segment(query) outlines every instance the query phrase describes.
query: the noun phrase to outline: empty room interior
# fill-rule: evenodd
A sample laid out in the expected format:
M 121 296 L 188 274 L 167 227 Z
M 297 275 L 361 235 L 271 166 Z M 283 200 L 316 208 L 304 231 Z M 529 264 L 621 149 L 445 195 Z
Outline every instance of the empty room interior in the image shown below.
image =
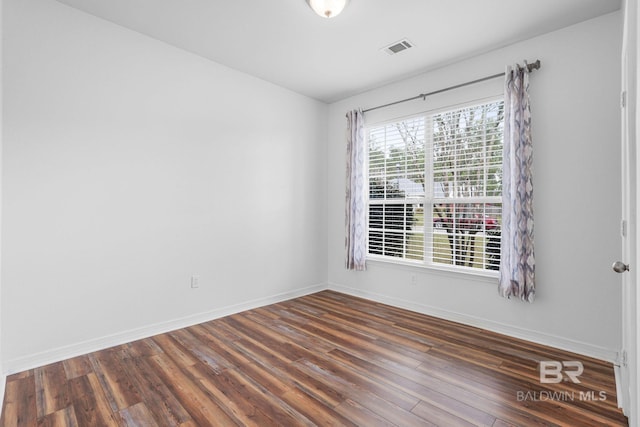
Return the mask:
M 390 2 L 363 0 L 190 0 L 1 0 L 1 37 L 0 394 L 3 426 L 471 426 L 639 426 L 637 244 L 636 216 L 638 7 L 634 0 L 401 0 Z

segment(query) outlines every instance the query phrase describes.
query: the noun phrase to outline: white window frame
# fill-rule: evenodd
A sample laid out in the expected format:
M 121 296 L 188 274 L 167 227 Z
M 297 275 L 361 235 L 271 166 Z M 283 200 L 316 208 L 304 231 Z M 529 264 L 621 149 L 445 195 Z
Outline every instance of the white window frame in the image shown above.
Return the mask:
M 366 192 L 367 196 L 366 203 L 366 235 L 367 261 L 371 261 L 385 263 L 458 273 L 490 278 L 499 278 L 499 271 L 493 270 L 433 262 L 433 207 L 439 203 L 502 203 L 501 196 L 487 196 L 467 199 L 435 198 L 433 191 L 433 132 L 429 131 L 425 132 L 425 180 L 424 197 L 422 201 L 424 219 L 423 260 L 417 260 L 369 253 L 370 221 L 369 215 L 370 211 L 369 174 L 369 137 L 371 129 L 412 119 L 418 117 L 425 117 L 425 129 L 433 129 L 433 116 L 441 113 L 473 106 L 504 101 L 504 96 L 500 94 L 432 109 L 396 118 L 365 124 L 365 133 L 367 150 L 365 170 L 367 174 L 365 181 L 367 187 Z M 427 221 L 427 217 L 432 219 Z

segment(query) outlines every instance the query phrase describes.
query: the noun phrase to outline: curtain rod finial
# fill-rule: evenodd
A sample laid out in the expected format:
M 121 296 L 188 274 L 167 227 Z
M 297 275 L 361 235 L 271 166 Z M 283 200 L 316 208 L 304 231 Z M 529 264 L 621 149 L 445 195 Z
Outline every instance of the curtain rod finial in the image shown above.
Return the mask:
M 527 64 L 528 71 L 531 72 L 531 71 L 540 69 L 541 65 L 541 63 L 539 59 L 534 62 L 535 63 Z

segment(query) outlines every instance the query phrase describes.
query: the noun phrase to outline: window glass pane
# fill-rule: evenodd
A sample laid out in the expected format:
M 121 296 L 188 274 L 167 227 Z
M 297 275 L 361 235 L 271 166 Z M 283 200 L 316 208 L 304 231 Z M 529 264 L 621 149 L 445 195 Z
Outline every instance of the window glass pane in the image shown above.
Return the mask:
M 432 250 L 434 263 L 454 265 L 456 266 L 497 270 L 499 265 L 501 210 L 501 203 L 441 203 L 433 206 L 433 214 L 434 232 Z
M 451 110 L 374 127 L 368 130 L 369 158 L 368 182 L 369 186 L 368 236 L 369 254 L 395 259 L 456 267 L 498 270 L 500 257 L 500 246 L 502 169 L 503 101 L 498 101 Z M 425 257 L 425 241 L 429 242 L 429 256 Z M 425 188 L 433 190 L 425 194 Z M 432 235 L 425 238 L 426 231 Z
M 499 196 L 501 192 L 503 105 L 501 101 L 441 113 L 433 116 L 433 189 L 435 198 L 449 198 Z
M 424 217 L 422 204 L 418 203 L 384 204 L 370 203 L 369 208 L 369 253 L 413 260 L 423 260 L 424 244 Z
M 425 169 L 425 134 L 424 117 L 421 117 L 379 127 L 369 130 L 369 186 L 370 198 L 394 199 L 424 197 Z

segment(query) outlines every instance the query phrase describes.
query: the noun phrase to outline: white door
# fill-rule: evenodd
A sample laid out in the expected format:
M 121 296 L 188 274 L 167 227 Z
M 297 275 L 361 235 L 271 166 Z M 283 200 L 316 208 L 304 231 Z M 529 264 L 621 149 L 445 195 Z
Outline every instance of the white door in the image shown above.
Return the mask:
M 628 0 L 624 2 L 624 30 L 622 56 L 622 138 L 621 165 L 622 215 L 621 228 L 622 250 L 621 259 L 614 264 L 614 270 L 620 274 L 622 290 L 622 346 L 619 365 L 620 394 L 617 401 L 630 420 L 630 426 L 638 424 L 638 411 L 637 374 L 638 316 L 637 270 L 640 266 L 636 257 L 637 231 L 637 173 L 636 169 L 637 161 L 636 141 L 637 137 L 637 100 L 636 89 L 638 74 L 637 60 L 638 56 L 637 30 L 638 10 L 636 1 Z

